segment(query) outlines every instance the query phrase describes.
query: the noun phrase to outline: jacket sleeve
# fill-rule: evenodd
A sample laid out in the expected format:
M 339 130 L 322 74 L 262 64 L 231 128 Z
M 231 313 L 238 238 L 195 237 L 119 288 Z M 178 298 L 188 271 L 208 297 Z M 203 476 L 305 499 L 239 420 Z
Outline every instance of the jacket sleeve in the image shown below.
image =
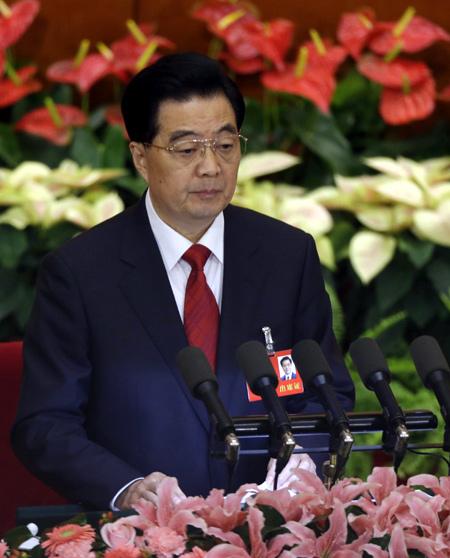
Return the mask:
M 131 480 L 143 474 L 88 438 L 85 426 L 93 371 L 89 356 L 89 327 L 82 296 L 70 267 L 60 254 L 51 254 L 45 258 L 39 274 L 36 297 L 24 342 L 24 373 L 21 395 L 16 420 L 11 433 L 12 446 L 17 456 L 32 473 L 72 501 L 89 505 L 97 509 L 107 509 L 114 494 Z

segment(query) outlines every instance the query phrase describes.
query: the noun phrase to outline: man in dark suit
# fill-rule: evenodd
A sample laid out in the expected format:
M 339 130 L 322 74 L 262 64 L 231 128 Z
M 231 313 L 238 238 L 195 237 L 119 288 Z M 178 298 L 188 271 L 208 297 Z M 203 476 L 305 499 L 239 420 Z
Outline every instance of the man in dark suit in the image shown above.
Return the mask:
M 175 364 L 175 356 L 186 344 L 202 344 L 216 372 L 222 400 L 231 416 L 265 413 L 260 402 L 249 403 L 243 376 L 234 359 L 237 346 L 251 339 L 262 339 L 261 327 L 270 326 L 278 350 L 290 348 L 298 340 L 308 338 L 318 340 L 334 371 L 334 385 L 346 409 L 352 408 L 353 386 L 341 358 L 332 330 L 331 312 L 313 240 L 309 235 L 278 221 L 229 204 L 234 192 L 243 138 L 239 135 L 245 109 L 241 93 L 216 62 L 197 54 L 179 54 L 165 57 L 133 78 L 125 91 L 122 107 L 135 166 L 150 188 L 139 203 L 112 219 L 80 235 L 44 259 L 39 278 L 36 300 L 25 339 L 25 370 L 22 396 L 11 440 L 16 453 L 35 474 L 69 498 L 99 508 L 131 506 L 139 497 L 150 498 L 164 474 L 178 477 L 182 491 L 190 495 L 205 494 L 213 487 L 225 487 L 227 478 L 225 464 L 210 457 L 210 427 L 205 408 L 190 395 Z M 236 483 L 263 481 L 268 460 L 260 457 L 241 457 Z M 288 412 L 323 412 L 315 397 L 309 392 L 284 399 Z M 195 271 L 186 253 L 198 247 L 207 254 L 203 269 Z M 193 276 L 203 298 L 189 306 L 190 286 Z M 195 313 L 207 306 L 206 316 Z M 280 276 L 279 269 L 290 270 Z

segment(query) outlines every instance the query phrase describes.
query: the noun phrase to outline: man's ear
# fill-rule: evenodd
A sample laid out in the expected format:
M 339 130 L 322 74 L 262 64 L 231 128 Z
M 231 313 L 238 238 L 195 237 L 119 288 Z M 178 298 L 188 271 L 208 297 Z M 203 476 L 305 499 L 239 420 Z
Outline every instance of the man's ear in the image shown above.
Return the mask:
M 129 148 L 131 152 L 134 165 L 137 170 L 148 184 L 147 165 L 145 147 L 142 143 L 132 141 L 129 145 Z

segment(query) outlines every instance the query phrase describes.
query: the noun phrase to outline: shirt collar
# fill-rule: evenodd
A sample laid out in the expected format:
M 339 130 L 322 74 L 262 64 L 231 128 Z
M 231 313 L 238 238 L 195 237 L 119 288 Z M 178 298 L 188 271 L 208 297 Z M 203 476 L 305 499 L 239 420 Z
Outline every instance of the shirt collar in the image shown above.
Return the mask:
M 148 218 L 166 268 L 169 272 L 176 265 L 186 251 L 193 243 L 168 225 L 159 217 L 155 210 L 148 189 L 145 198 L 145 202 Z M 198 243 L 206 246 L 220 263 L 223 264 L 223 259 L 224 217 L 222 211 L 216 217 L 208 229 L 200 239 Z

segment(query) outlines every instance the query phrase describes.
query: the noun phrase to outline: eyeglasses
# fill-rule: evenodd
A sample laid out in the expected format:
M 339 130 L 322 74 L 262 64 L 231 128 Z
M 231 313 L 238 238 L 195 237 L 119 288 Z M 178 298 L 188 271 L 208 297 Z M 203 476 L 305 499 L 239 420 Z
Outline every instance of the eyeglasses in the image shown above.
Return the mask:
M 193 162 L 197 162 L 205 155 L 207 146 L 223 160 L 227 162 L 232 162 L 239 156 L 244 155 L 248 139 L 240 134 L 228 134 L 222 134 L 215 138 L 192 139 L 177 141 L 167 146 L 161 146 L 149 143 L 142 143 L 146 147 L 154 147 L 158 149 L 162 149 L 170 153 L 175 159 L 181 163 L 187 164 Z

